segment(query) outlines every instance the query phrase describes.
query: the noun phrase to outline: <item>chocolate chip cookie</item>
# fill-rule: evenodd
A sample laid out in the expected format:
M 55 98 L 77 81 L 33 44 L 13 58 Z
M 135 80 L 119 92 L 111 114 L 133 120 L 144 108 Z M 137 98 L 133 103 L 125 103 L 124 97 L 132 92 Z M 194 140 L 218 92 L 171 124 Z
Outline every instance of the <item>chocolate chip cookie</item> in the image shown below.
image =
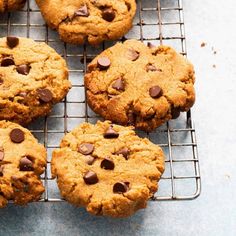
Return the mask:
M 82 44 L 87 41 L 91 44 L 96 45 L 105 40 L 114 40 L 123 36 L 132 27 L 132 23 L 136 10 L 136 5 L 135 0 L 69 0 L 65 1 L 57 0 L 36 0 L 39 7 L 45 20 L 50 27 L 58 31 L 62 40 L 68 43 L 78 44 Z
M 43 116 L 49 113 L 53 105 L 61 100 L 65 97 L 71 86 L 68 80 L 68 70 L 65 61 L 50 47 L 44 43 L 37 43 L 31 39 L 12 37 L 5 38 L 0 38 L 0 119 L 8 120 L 23 124 L 27 124 L 33 119 L 39 116 Z
M 131 124 L 140 129 L 147 131 L 151 131 L 167 121 L 178 117 L 181 111 L 188 111 L 195 101 L 195 94 L 193 85 L 195 80 L 193 66 L 187 59 L 168 46 L 161 46 L 157 47 L 149 43 L 148 46 L 137 40 L 128 40 L 123 43 L 119 43 L 103 52 L 94 59 L 88 67 L 88 71 L 85 77 L 85 85 L 87 89 L 87 99 L 90 106 L 94 111 L 103 117 L 116 123 L 126 125 Z
M 44 171 L 46 164 L 46 151 L 43 145 L 39 144 L 38 142 L 30 132 L 30 131 L 24 128 L 17 124 L 5 121 L 0 121 L 0 208 L 4 207 L 9 200 L 13 200 L 15 204 L 22 205 L 26 204 L 30 202 L 39 200 L 40 196 L 44 192 L 44 188 L 39 178 L 39 177 Z
M 23 7 L 25 4 L 26 0 L 0 0 L 0 13 L 11 11 L 19 10 L 19 9 L 23 8 Z
M 64 137 L 61 143 L 60 149 L 54 150 L 52 160 L 52 171 L 53 177 L 57 177 L 58 185 L 62 196 L 71 203 L 77 206 L 82 206 L 86 207 L 87 211 L 95 215 L 102 215 L 114 217 L 126 217 L 131 215 L 138 210 L 146 207 L 148 199 L 157 191 L 158 184 L 157 183 L 161 176 L 164 170 L 164 155 L 160 147 L 152 143 L 147 139 L 143 139 L 137 136 L 131 127 L 125 127 L 114 125 L 107 121 L 103 122 L 98 121 L 96 125 L 85 123 L 80 125 Z

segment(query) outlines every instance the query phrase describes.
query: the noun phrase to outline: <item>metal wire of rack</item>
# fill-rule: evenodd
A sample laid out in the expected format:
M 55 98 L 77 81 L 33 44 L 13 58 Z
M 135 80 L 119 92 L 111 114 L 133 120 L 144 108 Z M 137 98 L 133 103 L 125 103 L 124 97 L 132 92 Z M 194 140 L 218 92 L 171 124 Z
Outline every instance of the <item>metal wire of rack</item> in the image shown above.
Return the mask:
M 66 99 L 55 106 L 51 114 L 47 117 L 39 119 L 28 127 L 32 132 L 47 149 L 48 153 L 47 167 L 42 177 L 46 189 L 41 201 L 46 202 L 58 202 L 62 201 L 56 184 L 56 180 L 52 179 L 50 172 L 50 163 L 52 150 L 59 147 L 60 140 L 64 134 L 80 123 L 86 121 L 93 123 L 100 118 L 89 109 L 86 101 L 85 90 L 83 82 L 83 76 L 86 71 L 87 63 L 101 51 L 115 43 L 116 42 L 106 42 L 98 48 L 94 48 L 88 45 L 78 46 L 69 45 L 64 43 L 59 40 L 57 33 L 51 30 L 46 26 L 36 5 L 33 0 L 28 0 L 24 9 L 15 13 L 9 13 L 4 15 L 0 15 L 0 38 L 9 35 L 15 35 L 25 37 L 29 37 L 41 42 L 45 42 L 57 50 L 64 58 L 69 66 L 70 78 L 73 86 Z M 140 136 L 147 137 L 153 142 L 161 146 L 166 154 L 166 170 L 159 183 L 159 191 L 152 199 L 153 201 L 160 200 L 188 200 L 193 199 L 199 196 L 201 191 L 201 181 L 198 156 L 197 151 L 197 144 L 194 125 L 191 116 L 191 111 L 182 114 L 177 120 L 168 122 L 159 128 L 155 132 L 149 133 L 137 131 Z M 183 4 L 182 0 L 137 0 L 138 9 L 132 29 L 122 40 L 133 38 L 139 39 L 144 42 L 151 42 L 155 44 L 166 44 L 172 46 L 183 55 L 187 56 L 183 11 Z

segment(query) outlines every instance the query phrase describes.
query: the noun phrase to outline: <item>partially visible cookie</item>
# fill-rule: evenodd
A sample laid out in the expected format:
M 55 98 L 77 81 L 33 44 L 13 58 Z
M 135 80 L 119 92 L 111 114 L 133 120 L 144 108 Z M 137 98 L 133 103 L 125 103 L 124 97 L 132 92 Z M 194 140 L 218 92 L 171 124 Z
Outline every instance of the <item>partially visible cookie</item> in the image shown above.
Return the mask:
M 35 118 L 40 116 L 44 116 L 50 112 L 53 105 L 61 100 L 65 97 L 71 86 L 71 85 L 68 79 L 68 71 L 65 60 L 53 49 L 44 43 L 37 43 L 31 39 L 12 37 L 8 37 L 6 38 L 0 38 L 0 119 L 8 120 L 23 124 L 27 124 Z
M 106 40 L 115 40 L 125 35 L 132 26 L 132 21 L 136 11 L 136 5 L 135 0 L 69 0 L 65 1 L 57 0 L 36 0 L 39 7 L 45 20 L 50 27 L 58 31 L 62 40 L 68 43 L 78 44 L 82 44 L 87 41 L 91 44 L 96 45 Z
M 133 214 L 138 210 L 146 207 L 148 199 L 157 191 L 158 186 L 158 182 L 164 170 L 164 154 L 160 147 L 152 143 L 147 139 L 143 139 L 137 136 L 131 127 L 124 127 L 116 125 L 111 125 L 109 121 L 103 122 L 99 121 L 96 125 L 85 123 L 80 125 L 62 139 L 60 149 L 53 151 L 52 164 L 52 175 L 57 178 L 58 185 L 62 196 L 71 203 L 77 206 L 82 206 L 86 207 L 87 211 L 95 215 L 102 215 L 114 217 L 127 217 Z
M 0 0 L 0 13 L 13 11 L 18 10 L 24 7 L 26 0 Z
M 30 132 L 30 131 L 14 123 L 9 122 L 5 121 L 0 121 L 0 208 L 4 207 L 9 200 L 13 200 L 15 204 L 22 205 L 26 204 L 30 202 L 39 200 L 41 195 L 44 191 L 44 188 L 41 181 L 40 181 L 39 177 L 44 171 L 46 164 L 46 151 L 43 145 L 39 144 L 38 142 Z
M 170 119 L 177 118 L 181 111 L 188 111 L 195 101 L 194 82 L 195 79 L 193 66 L 187 59 L 168 46 L 162 46 L 156 47 L 150 44 L 147 46 L 141 42 L 136 40 L 128 40 L 123 43 L 118 43 L 114 46 L 104 51 L 94 59 L 88 67 L 88 71 L 85 77 L 85 85 L 87 89 L 87 99 L 90 106 L 93 110 L 104 118 L 120 124 L 126 125 L 131 124 L 140 129 L 147 131 L 151 131 Z

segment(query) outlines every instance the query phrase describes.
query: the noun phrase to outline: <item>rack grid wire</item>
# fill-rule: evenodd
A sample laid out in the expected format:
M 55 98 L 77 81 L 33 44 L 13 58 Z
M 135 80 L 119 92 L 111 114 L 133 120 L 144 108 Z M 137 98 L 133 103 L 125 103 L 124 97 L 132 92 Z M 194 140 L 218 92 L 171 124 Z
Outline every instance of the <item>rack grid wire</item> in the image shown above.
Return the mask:
M 45 24 L 42 18 L 39 10 L 33 0 L 28 0 L 24 9 L 14 13 L 9 13 L 0 16 L 0 38 L 9 35 L 15 35 L 25 37 L 30 37 L 40 42 L 45 42 L 52 47 L 65 58 L 69 67 L 70 79 L 72 83 L 72 88 L 65 100 L 55 106 L 51 114 L 47 117 L 39 119 L 28 127 L 31 131 L 47 149 L 48 153 L 47 168 L 41 178 L 44 182 L 45 192 L 40 201 L 47 202 L 57 202 L 64 201 L 60 196 L 59 191 L 57 187 L 56 180 L 52 179 L 50 172 L 50 163 L 52 150 L 59 147 L 60 139 L 75 126 L 85 121 L 94 123 L 100 118 L 90 110 L 87 104 L 83 80 L 83 76 L 86 71 L 87 65 L 96 55 L 106 48 L 114 44 L 116 42 L 107 42 L 96 48 L 90 46 L 86 44 L 82 46 L 69 45 L 60 41 L 57 33 L 49 29 Z M 201 181 L 195 131 L 194 125 L 191 116 L 191 111 L 186 113 L 182 113 L 178 119 L 171 121 L 160 127 L 155 132 L 149 133 L 138 131 L 136 132 L 142 137 L 146 137 L 163 148 L 166 156 L 166 169 L 159 183 L 159 192 L 150 200 L 188 200 L 193 199 L 199 196 L 201 191 Z M 187 55 L 183 11 L 183 0 L 137 0 L 137 13 L 131 30 L 121 41 L 132 38 L 139 39 L 145 43 L 149 42 L 159 45 L 164 44 L 172 46 L 179 52 L 185 56 Z

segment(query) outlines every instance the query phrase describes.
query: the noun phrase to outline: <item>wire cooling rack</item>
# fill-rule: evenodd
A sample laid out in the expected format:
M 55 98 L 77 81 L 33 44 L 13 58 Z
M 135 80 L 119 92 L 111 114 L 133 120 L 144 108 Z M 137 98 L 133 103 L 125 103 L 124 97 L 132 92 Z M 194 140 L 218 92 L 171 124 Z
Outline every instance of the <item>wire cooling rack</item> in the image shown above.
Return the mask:
M 55 180 L 51 179 L 50 168 L 51 154 L 53 149 L 57 148 L 63 135 L 71 130 L 77 125 L 85 121 L 94 123 L 100 118 L 89 109 L 86 100 L 83 78 L 88 62 L 104 49 L 114 44 L 116 42 L 106 42 L 98 48 L 94 48 L 88 45 L 76 46 L 65 44 L 59 40 L 58 34 L 50 29 L 46 26 L 36 5 L 33 0 L 29 0 L 23 10 L 17 12 L 0 15 L 0 37 L 4 37 L 7 35 L 13 35 L 25 37 L 30 37 L 40 42 L 45 42 L 54 48 L 64 57 L 68 64 L 70 72 L 70 79 L 73 85 L 71 90 L 64 101 L 56 105 L 51 113 L 48 117 L 39 119 L 29 126 L 30 129 L 40 142 L 44 144 L 48 151 L 47 167 L 45 172 L 42 177 L 45 188 L 45 192 L 41 200 L 45 202 L 56 202 L 63 201 L 60 196 Z M 191 116 L 190 110 L 188 113 L 182 113 L 178 119 L 168 122 L 159 128 L 154 132 L 148 133 L 136 131 L 142 137 L 147 137 L 153 142 L 160 145 L 163 149 L 166 155 L 166 170 L 159 183 L 159 191 L 151 200 L 182 200 L 193 199 L 199 196 L 201 188 L 199 164 L 197 152 L 197 144 L 195 134 L 195 130 Z M 156 45 L 160 44 L 164 44 L 172 46 L 179 52 L 186 56 L 186 47 L 183 12 L 183 4 L 182 0 L 137 0 L 138 7 L 132 30 L 121 40 L 133 38 L 141 40 L 146 43 L 151 42 Z

